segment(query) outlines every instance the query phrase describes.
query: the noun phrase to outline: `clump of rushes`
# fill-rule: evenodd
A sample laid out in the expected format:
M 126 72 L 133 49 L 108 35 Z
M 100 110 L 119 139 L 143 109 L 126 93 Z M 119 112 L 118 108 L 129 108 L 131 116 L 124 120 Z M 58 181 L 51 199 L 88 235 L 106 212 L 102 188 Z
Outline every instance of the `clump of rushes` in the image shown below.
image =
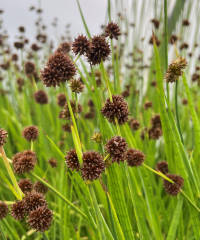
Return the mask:
M 64 107 L 64 106 L 66 103 L 66 98 L 65 94 L 61 93 L 57 95 L 57 103 L 60 107 Z
M 115 136 L 108 141 L 105 146 L 106 152 L 110 154 L 110 158 L 111 157 L 113 162 L 117 162 L 124 161 L 127 148 L 127 144 L 125 139 L 120 136 Z
M 39 132 L 38 127 L 36 126 L 27 126 L 29 127 L 25 127 L 22 133 L 23 137 L 28 141 L 30 141 L 28 142 L 34 141 L 38 138 Z
M 72 49 L 75 55 L 83 55 L 89 52 L 90 47 L 90 43 L 86 36 L 80 35 L 74 40 L 74 41 L 72 45 Z
M 7 204 L 1 201 L 0 202 L 0 220 L 6 217 L 9 211 Z
M 173 174 L 166 174 L 167 177 L 171 179 L 174 183 L 172 183 L 166 180 L 164 180 L 164 188 L 167 193 L 173 196 L 175 196 L 180 192 L 182 187 L 184 183 L 184 179 L 180 176 Z
M 21 179 L 18 184 L 23 193 L 25 193 L 25 194 L 32 191 L 33 187 L 33 185 L 31 181 L 29 180 L 31 179 Z
M 114 22 L 110 22 L 105 28 L 105 36 L 110 38 L 111 39 L 119 39 L 117 38 L 121 35 L 119 26 L 115 23 Z
M 37 103 L 43 105 L 43 104 L 47 104 L 48 102 L 48 96 L 44 90 L 39 90 L 34 93 L 34 98 Z
M 157 163 L 156 166 L 156 170 L 162 172 L 163 174 L 167 174 L 168 172 L 168 163 L 165 161 L 161 161 Z
M 165 78 L 167 82 L 176 82 L 181 75 L 182 77 L 183 70 L 186 68 L 187 64 L 186 59 L 182 57 L 178 57 L 177 59 L 170 64 L 165 75 Z
M 65 155 L 66 163 L 67 167 L 71 169 L 72 170 L 76 170 L 77 172 L 80 168 L 80 167 L 77 154 L 75 150 L 73 149 L 69 151 L 68 150 L 66 157 Z
M 37 160 L 36 155 L 35 153 L 29 150 L 27 150 L 23 152 L 20 152 L 14 155 L 12 159 L 13 161 L 13 166 L 15 173 L 19 174 L 23 174 L 32 170 L 33 170 Z
M 56 51 L 57 52 L 63 53 L 64 54 L 68 54 L 70 52 L 71 48 L 71 44 L 68 42 L 64 42 L 60 44 Z
M 26 209 L 24 201 L 22 200 L 23 201 L 18 201 L 13 204 L 11 208 L 11 215 L 17 220 L 22 220 L 24 219 L 27 212 Z
M 52 158 L 48 160 L 48 162 L 51 166 L 52 168 L 56 168 L 57 166 L 57 160 L 54 158 Z
M 43 81 L 44 85 L 48 86 L 46 87 L 51 87 L 51 86 L 55 87 L 60 85 L 60 84 L 65 82 L 69 80 L 74 77 L 75 73 L 76 73 L 76 69 L 73 63 L 69 57 L 69 56 L 59 52 L 56 52 L 50 57 L 45 67 L 41 72 L 41 77 Z
M 47 206 L 47 204 L 46 200 L 45 200 L 43 195 L 34 191 L 29 193 L 23 198 L 25 199 L 23 199 L 26 210 L 28 213 L 36 209 L 41 206 Z
M 39 181 L 37 181 L 34 185 L 34 187 L 33 187 L 35 191 L 42 194 L 46 194 L 48 191 L 48 187 L 44 185 L 44 184 Z
M 35 64 L 29 61 L 27 62 L 26 62 L 24 66 L 25 74 L 29 77 L 33 75 L 35 71 Z
M 97 152 L 93 151 L 91 151 L 83 153 L 83 165 L 81 169 L 81 173 L 84 180 L 89 181 L 87 180 L 92 181 L 98 179 L 102 173 L 105 169 L 105 163 L 101 155 Z
M 71 115 L 70 116 L 70 111 L 68 105 L 69 104 L 65 104 L 64 108 L 61 110 L 59 114 L 59 118 L 64 119 L 70 119 Z M 74 114 L 79 113 L 83 112 L 82 111 L 82 106 L 80 104 L 76 104 L 76 102 L 74 101 L 70 101 L 72 110 Z
M 7 130 L 6 132 L 4 129 L 0 128 L 0 147 L 4 145 L 6 142 L 6 140 L 8 136 Z
M 70 82 L 70 87 L 72 92 L 77 93 L 81 93 L 83 91 L 84 87 L 83 83 L 82 83 L 81 79 L 72 79 Z
M 106 37 L 100 36 L 94 36 L 91 40 L 90 48 L 88 52 L 87 53 L 87 57 L 90 64 L 93 65 L 100 64 L 102 60 L 103 61 L 104 61 L 109 57 L 110 53 L 110 47 L 105 38 Z
M 109 98 L 107 99 L 105 104 L 101 111 L 104 116 L 108 119 L 108 121 L 115 124 L 115 119 L 117 119 L 119 124 L 123 124 L 128 121 L 128 117 L 129 113 L 128 109 L 128 105 L 122 96 L 118 95 L 113 95 L 112 98 L 112 103 L 111 100 Z
M 142 165 L 143 161 L 144 163 L 145 157 L 144 153 L 138 150 L 130 148 L 130 149 L 127 150 L 126 155 L 126 159 L 128 166 L 134 167 L 134 166 L 136 167 Z
M 39 207 L 35 210 L 30 212 L 30 213 L 28 217 L 27 222 L 31 228 L 36 229 L 34 230 L 39 231 L 43 232 L 47 230 L 48 230 L 51 225 L 52 220 L 53 216 L 51 209 L 50 211 L 46 206 L 43 206 Z

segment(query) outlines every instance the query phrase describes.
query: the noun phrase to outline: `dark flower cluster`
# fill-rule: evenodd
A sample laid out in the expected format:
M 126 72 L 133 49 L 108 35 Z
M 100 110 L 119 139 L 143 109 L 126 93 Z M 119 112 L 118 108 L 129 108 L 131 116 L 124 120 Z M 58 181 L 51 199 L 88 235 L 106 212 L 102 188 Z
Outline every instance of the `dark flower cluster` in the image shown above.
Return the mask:
M 156 167 L 157 171 L 159 171 L 163 173 L 163 174 L 167 174 L 168 172 L 168 163 L 165 161 L 161 161 L 157 163 Z
M 81 169 L 81 173 L 84 180 L 91 181 L 98 179 L 102 173 L 105 169 L 105 164 L 103 159 L 101 155 L 97 152 L 93 151 L 91 151 L 83 153 L 83 165 Z
M 39 132 L 38 127 L 36 126 L 27 126 L 29 127 L 25 127 L 22 133 L 23 137 L 28 141 L 30 141 L 28 142 L 34 141 L 38 138 Z
M 121 34 L 119 26 L 115 23 L 114 22 L 110 22 L 105 28 L 105 36 L 110 38 L 111 39 L 118 39 L 118 38 Z
M 119 95 L 113 95 L 112 97 L 112 101 L 109 99 L 107 99 L 105 104 L 101 111 L 104 116 L 108 119 L 108 121 L 115 124 L 115 118 L 121 126 L 122 123 L 123 124 L 128 121 L 128 117 L 129 113 L 128 109 L 128 105 L 125 101 L 123 97 Z
M 180 176 L 173 174 L 166 174 L 167 177 L 171 179 L 174 183 L 169 182 L 168 180 L 164 180 L 164 188 L 167 193 L 173 196 L 175 196 L 180 192 L 184 182 L 184 179 Z
M 69 151 L 68 150 L 66 157 L 65 156 L 66 162 L 67 167 L 71 169 L 72 170 L 76 170 L 77 172 L 80 168 L 80 166 L 77 154 L 75 150 L 73 149 Z
M 9 211 L 7 204 L 1 201 L 0 202 L 0 220 L 6 217 Z
M 57 95 L 57 103 L 60 107 L 64 107 L 64 106 L 66 103 L 66 98 L 65 94 L 61 93 Z
M 162 135 L 162 128 L 161 124 L 160 115 L 158 114 L 156 115 L 153 117 L 152 116 L 151 123 L 151 127 L 148 131 L 149 138 L 154 140 L 159 139 Z
M 70 82 L 70 87 L 72 91 L 72 92 L 77 93 L 81 93 L 83 91 L 84 87 L 83 83 L 82 83 L 81 79 L 72 79 Z
M 180 57 L 178 58 L 170 64 L 165 75 L 165 78 L 167 82 L 176 82 L 181 75 L 182 77 L 183 71 L 186 68 L 187 64 L 187 63 L 185 59 L 186 58 Z
M 131 148 L 127 150 L 126 155 L 126 159 L 128 166 L 134 167 L 135 165 L 136 167 L 141 165 L 144 161 L 145 160 L 145 156 L 141 151 L 134 149 Z
M 86 36 L 80 35 L 74 40 L 74 41 L 72 45 L 72 49 L 75 55 L 83 55 L 88 53 L 90 49 L 90 42 L 87 38 Z
M 0 147 L 3 146 L 6 142 L 6 141 L 8 134 L 4 129 L 0 128 Z
M 25 194 L 32 191 L 33 187 L 33 186 L 32 182 L 28 179 L 21 179 L 18 184 L 23 193 Z
M 76 70 L 74 65 L 69 56 L 60 52 L 55 52 L 49 59 L 45 67 L 41 72 L 41 77 L 43 81 L 44 85 L 48 86 L 46 87 L 51 87 L 51 86 L 55 87 L 60 85 L 60 84 L 65 82 L 69 80 L 75 76 Z
M 26 218 L 26 221 L 30 227 L 38 231 L 44 232 L 44 231 L 48 230 L 51 225 L 51 224 L 53 217 L 52 211 L 48 209 L 47 203 L 42 194 L 38 193 L 35 191 L 30 191 L 32 192 L 27 192 L 25 196 L 21 201 L 17 201 L 12 205 L 11 210 L 11 214 L 16 220 L 20 221 Z
M 22 152 L 20 152 L 14 155 L 12 161 L 13 159 L 13 165 L 14 171 L 18 174 L 23 174 L 32 170 L 33 170 L 37 160 L 36 155 L 35 153 L 29 150 Z
M 34 93 L 34 98 L 37 103 L 43 105 L 48 103 L 48 97 L 47 93 L 43 90 L 39 90 Z
M 112 158 L 112 162 L 116 162 L 119 163 L 120 161 L 124 161 L 125 159 L 126 152 L 127 148 L 127 144 L 124 138 L 123 138 L 119 136 L 115 136 L 108 141 L 105 146 L 106 152 L 109 153 L 111 158 Z
M 88 52 L 87 53 L 87 57 L 89 62 L 93 65 L 100 64 L 102 60 L 103 61 L 104 61 L 109 57 L 110 53 L 110 49 L 109 45 L 104 37 L 99 35 L 100 36 L 95 36 L 91 39 L 90 48 Z

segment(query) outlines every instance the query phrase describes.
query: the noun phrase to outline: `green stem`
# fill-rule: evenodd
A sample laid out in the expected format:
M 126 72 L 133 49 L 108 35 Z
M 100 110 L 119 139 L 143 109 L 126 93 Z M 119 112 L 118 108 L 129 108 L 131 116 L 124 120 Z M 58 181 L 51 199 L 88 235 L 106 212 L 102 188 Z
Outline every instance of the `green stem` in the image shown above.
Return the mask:
M 9 161 L 7 157 L 3 147 L 1 145 L 0 149 L 0 153 L 2 158 L 3 158 L 4 164 L 7 170 L 9 176 L 17 193 L 18 193 L 18 199 L 21 200 L 22 200 L 22 198 L 24 195 L 20 188 L 19 187 L 16 179 L 12 169 L 10 165 Z
M 175 108 L 176 112 L 177 126 L 179 133 L 179 134 L 181 138 L 182 144 L 183 142 L 183 137 L 182 136 L 180 124 L 178 110 L 178 80 L 176 81 L 175 90 Z
M 165 56 L 165 71 L 167 70 L 168 66 L 168 17 L 167 4 L 167 0 L 164 0 L 164 30 L 165 36 L 164 40 Z M 166 82 L 167 96 L 168 102 L 170 97 L 169 94 L 169 84 L 167 83 Z
M 34 173 L 30 173 L 31 177 L 32 176 L 41 182 L 46 186 L 59 197 L 66 203 L 71 206 L 74 210 L 82 216 L 87 219 L 87 216 L 78 208 L 66 198 L 52 186 L 47 182 Z

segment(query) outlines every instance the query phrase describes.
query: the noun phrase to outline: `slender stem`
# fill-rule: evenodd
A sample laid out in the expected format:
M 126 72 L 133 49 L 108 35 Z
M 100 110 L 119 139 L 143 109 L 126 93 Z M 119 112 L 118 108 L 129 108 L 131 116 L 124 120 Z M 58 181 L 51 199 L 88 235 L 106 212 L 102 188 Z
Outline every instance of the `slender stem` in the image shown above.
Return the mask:
M 176 81 L 175 90 L 175 108 L 176 112 L 177 126 L 179 133 L 179 134 L 181 138 L 182 143 L 183 143 L 183 139 L 181 130 L 179 117 L 178 110 L 178 80 Z
M 164 30 L 165 36 L 164 40 L 165 56 L 165 71 L 167 70 L 168 66 L 168 17 L 167 4 L 167 0 L 164 0 Z M 167 98 L 169 102 L 170 95 L 169 97 L 169 87 L 168 83 L 166 83 L 167 94 Z
M 30 175 L 37 179 L 45 185 L 53 192 L 59 197 L 66 203 L 71 206 L 74 210 L 85 218 L 87 218 L 87 216 L 77 207 L 66 198 L 52 186 L 44 180 L 34 173 L 30 173 Z
M 18 193 L 18 199 L 21 200 L 23 199 L 21 198 L 25 195 L 23 193 L 19 187 L 16 179 L 12 169 L 10 165 L 9 161 L 7 157 L 3 147 L 1 145 L 0 149 L 1 157 L 3 158 L 4 164 L 7 170 L 9 176 L 17 193 Z
M 199 212 L 200 212 L 200 208 L 197 207 L 191 200 L 183 190 L 181 190 L 182 195 L 186 198 L 195 209 Z

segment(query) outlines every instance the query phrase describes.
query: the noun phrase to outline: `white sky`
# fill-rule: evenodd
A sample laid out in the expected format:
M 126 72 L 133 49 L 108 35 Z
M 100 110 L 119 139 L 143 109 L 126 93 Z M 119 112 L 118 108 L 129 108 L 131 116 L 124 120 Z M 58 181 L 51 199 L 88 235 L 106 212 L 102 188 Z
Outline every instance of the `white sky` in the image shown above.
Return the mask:
M 75 36 L 79 33 L 84 33 L 84 29 L 81 20 L 77 5 L 75 0 L 41 0 L 41 5 L 44 10 L 44 22 L 49 27 L 54 17 L 57 17 L 59 21 L 59 28 L 58 30 L 60 34 L 64 29 L 64 27 L 67 23 L 71 23 L 71 28 L 72 36 Z M 0 9 L 3 9 L 5 11 L 3 16 L 4 20 L 4 24 L 9 34 L 12 38 L 16 35 L 18 26 L 22 25 L 26 27 L 27 36 L 31 37 L 33 34 L 34 25 L 34 21 L 36 17 L 35 13 L 28 10 L 31 5 L 38 5 L 38 1 L 32 0 L 0 0 Z M 107 0 L 80 0 L 80 3 L 89 28 L 93 34 L 100 32 L 100 25 L 104 23 L 107 6 Z M 47 31 L 51 34 L 55 34 L 54 33 L 51 28 Z

